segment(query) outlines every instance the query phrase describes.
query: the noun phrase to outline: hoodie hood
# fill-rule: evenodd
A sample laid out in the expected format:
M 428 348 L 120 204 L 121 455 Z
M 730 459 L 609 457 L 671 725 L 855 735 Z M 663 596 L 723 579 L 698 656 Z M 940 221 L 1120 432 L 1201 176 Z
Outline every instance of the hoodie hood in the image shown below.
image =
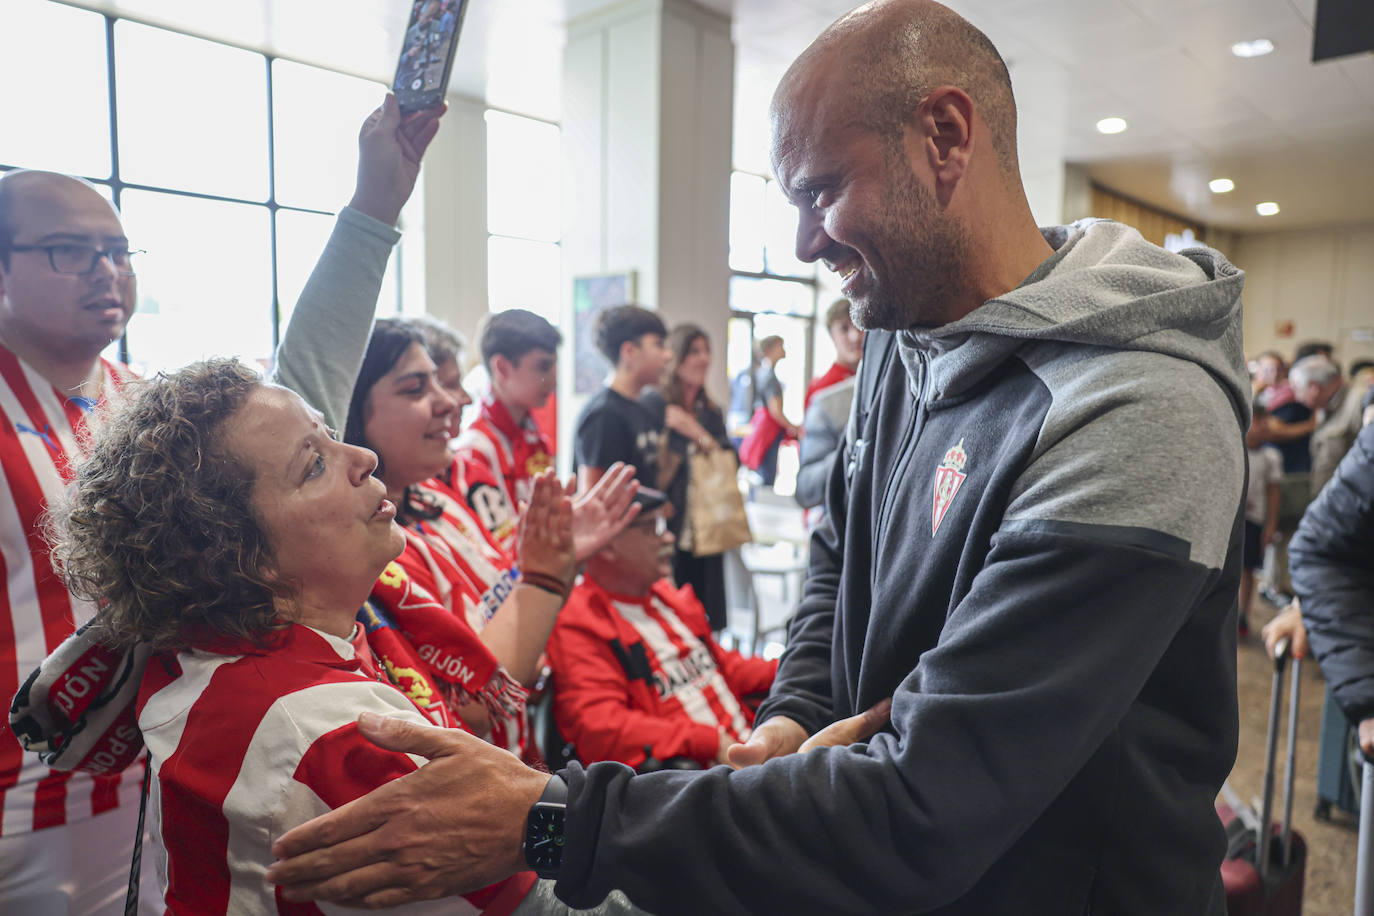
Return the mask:
M 1015 289 L 984 304 L 960 320 L 936 328 L 909 330 L 898 335 L 903 363 L 916 380 L 921 352 L 930 358 L 928 399 L 955 397 L 969 389 L 1027 341 L 1060 341 L 1119 349 L 1149 351 L 1191 361 L 1208 370 L 1219 381 L 1245 417 L 1249 415 L 1250 392 L 1241 339 L 1241 292 L 1245 275 L 1216 250 L 1200 246 L 1174 254 L 1144 240 L 1135 229 L 1107 220 L 1089 219 L 1040 230 L 1055 251 Z

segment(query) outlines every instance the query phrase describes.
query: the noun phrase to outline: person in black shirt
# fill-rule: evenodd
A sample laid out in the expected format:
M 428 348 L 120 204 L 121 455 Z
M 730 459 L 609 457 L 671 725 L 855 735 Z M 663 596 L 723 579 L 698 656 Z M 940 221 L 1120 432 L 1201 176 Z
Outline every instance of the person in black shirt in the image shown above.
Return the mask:
M 664 345 L 666 327 L 655 312 L 632 304 L 605 308 L 596 316 L 593 332 L 598 349 L 616 369 L 607 386 L 595 394 L 582 409 L 576 424 L 574 461 L 578 471 L 579 489 L 587 490 L 618 460 L 636 467 L 636 478 L 646 487 L 657 488 L 659 438 L 664 426 L 664 415 L 637 402 L 643 389 L 658 382 L 671 355 Z

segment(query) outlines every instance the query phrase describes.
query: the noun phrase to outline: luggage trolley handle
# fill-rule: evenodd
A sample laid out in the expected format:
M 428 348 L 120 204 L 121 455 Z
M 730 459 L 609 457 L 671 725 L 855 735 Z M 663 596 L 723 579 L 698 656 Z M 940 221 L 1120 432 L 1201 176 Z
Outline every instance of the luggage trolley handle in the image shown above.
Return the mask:
M 1374 876 L 1370 873 L 1374 866 L 1374 762 L 1360 751 L 1363 765 L 1360 819 L 1359 824 L 1355 901 L 1354 916 L 1374 916 Z
M 1278 731 L 1282 700 L 1282 685 L 1285 667 L 1289 659 L 1290 641 L 1285 636 L 1276 643 L 1274 651 L 1274 670 L 1266 746 L 1266 755 L 1259 837 L 1256 849 L 1256 868 L 1262 878 L 1267 876 L 1271 864 L 1273 800 L 1278 740 Z M 1294 766 L 1298 679 L 1299 669 L 1298 662 L 1295 658 L 1292 675 L 1294 689 L 1290 712 L 1285 779 L 1285 794 L 1284 798 L 1285 816 L 1281 835 L 1283 862 L 1287 864 L 1291 850 L 1291 815 Z

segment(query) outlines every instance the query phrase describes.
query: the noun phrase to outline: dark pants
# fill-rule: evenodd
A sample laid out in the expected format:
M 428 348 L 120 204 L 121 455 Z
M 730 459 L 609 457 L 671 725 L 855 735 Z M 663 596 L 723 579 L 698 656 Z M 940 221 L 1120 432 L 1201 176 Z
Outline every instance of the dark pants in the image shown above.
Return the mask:
M 777 475 L 778 459 L 781 445 L 784 437 L 780 435 L 777 439 L 768 449 L 765 453 L 757 471 L 761 476 L 763 485 L 771 488 L 775 483 Z

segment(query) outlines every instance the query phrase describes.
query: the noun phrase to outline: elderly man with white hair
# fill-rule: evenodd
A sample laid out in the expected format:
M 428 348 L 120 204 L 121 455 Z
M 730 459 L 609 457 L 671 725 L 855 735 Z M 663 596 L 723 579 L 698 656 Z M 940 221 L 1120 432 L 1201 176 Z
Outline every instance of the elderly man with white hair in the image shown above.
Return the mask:
M 1313 498 L 1331 478 L 1336 468 L 1359 432 L 1361 415 L 1358 395 L 1352 398 L 1338 365 L 1326 356 L 1318 354 L 1306 357 L 1294 363 L 1289 373 L 1289 379 L 1296 401 L 1312 410 L 1312 418 L 1304 422 L 1287 424 L 1271 419 L 1270 436 L 1280 442 L 1310 433 L 1311 473 L 1311 491 Z

